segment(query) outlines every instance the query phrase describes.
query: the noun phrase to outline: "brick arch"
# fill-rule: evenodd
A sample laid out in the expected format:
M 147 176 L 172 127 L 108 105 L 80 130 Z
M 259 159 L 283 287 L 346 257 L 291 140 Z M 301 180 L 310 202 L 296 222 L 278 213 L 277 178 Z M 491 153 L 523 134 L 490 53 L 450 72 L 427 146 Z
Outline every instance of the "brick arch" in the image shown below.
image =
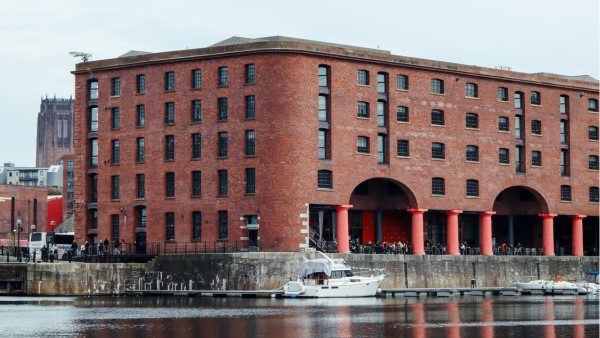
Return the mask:
M 541 193 L 535 189 L 524 185 L 514 185 L 506 188 L 499 192 L 495 199 L 491 210 L 496 211 L 498 215 L 519 214 L 529 214 L 536 215 L 542 213 L 548 213 L 549 211 L 548 203 Z
M 350 204 L 359 209 L 376 209 L 380 208 L 387 209 L 397 209 L 418 208 L 417 200 L 412 190 L 406 185 L 399 181 L 389 178 L 374 177 L 365 180 L 358 184 L 353 190 L 348 200 Z

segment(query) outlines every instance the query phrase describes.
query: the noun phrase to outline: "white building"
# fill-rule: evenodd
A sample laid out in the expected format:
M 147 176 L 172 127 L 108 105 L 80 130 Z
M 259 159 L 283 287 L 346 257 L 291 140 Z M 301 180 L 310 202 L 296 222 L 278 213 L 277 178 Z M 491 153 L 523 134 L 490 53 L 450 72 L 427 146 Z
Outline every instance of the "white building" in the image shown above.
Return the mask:
M 0 184 L 31 186 L 44 186 L 60 188 L 63 186 L 62 165 L 54 165 L 47 168 L 23 167 L 17 167 L 12 163 L 4 163 L 4 165 L 0 167 Z

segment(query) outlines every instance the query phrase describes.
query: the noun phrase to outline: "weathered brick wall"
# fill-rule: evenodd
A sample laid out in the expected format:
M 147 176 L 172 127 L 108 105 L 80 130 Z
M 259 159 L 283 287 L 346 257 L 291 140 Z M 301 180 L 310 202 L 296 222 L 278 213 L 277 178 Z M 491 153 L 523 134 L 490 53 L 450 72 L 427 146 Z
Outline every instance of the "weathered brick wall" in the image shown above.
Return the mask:
M 495 197 L 510 186 L 526 186 L 538 192 L 548 210 L 529 210 L 569 215 L 575 214 L 598 215 L 598 205 L 588 203 L 588 187 L 598 185 L 597 173 L 587 170 L 588 155 L 598 153 L 598 143 L 587 140 L 587 126 L 597 125 L 598 114 L 587 111 L 587 98 L 598 98 L 598 92 L 575 82 L 548 80 L 548 84 L 528 82 L 533 77 L 511 72 L 489 71 L 496 79 L 457 71 L 448 72 L 372 60 L 360 61 L 331 56 L 273 52 L 244 55 L 219 55 L 191 61 L 135 65 L 126 68 L 102 70 L 76 74 L 75 135 L 76 162 L 75 201 L 86 201 L 89 194 L 88 173 L 97 171 L 99 196 L 98 239 L 111 238 L 110 214 L 121 215 L 120 239 L 134 242 L 134 205 L 147 205 L 147 243 L 163 242 L 165 237 L 165 212 L 175 211 L 176 242 L 192 241 L 191 211 L 202 211 L 202 240 L 217 240 L 217 210 L 229 210 L 229 240 L 234 241 L 247 236 L 241 216 L 259 214 L 261 249 L 269 251 L 298 251 L 305 239 L 307 204 L 348 204 L 354 187 L 368 179 L 380 176 L 398 182 L 415 198 L 411 206 L 439 210 L 493 211 Z M 331 67 L 331 129 L 332 159 L 325 161 L 317 159 L 318 99 L 317 69 L 321 63 Z M 376 104 L 378 97 L 375 77 L 378 71 L 389 73 L 389 118 L 390 164 L 377 164 L 377 142 Z M 89 171 L 87 81 L 92 77 L 99 80 L 99 169 Z M 570 96 L 570 129 L 571 177 L 560 177 L 559 97 L 562 93 Z M 515 174 L 514 91 L 524 92 L 526 164 L 526 174 Z M 80 242 L 86 241 L 86 204 L 79 204 L 76 208 L 75 228 Z M 332 169 L 334 189 L 330 191 L 316 189 L 318 169 Z M 256 129 L 256 158 L 244 157 L 244 130 Z M 227 197 L 217 197 L 217 172 L 220 168 L 229 170 L 229 193 Z M 220 130 L 229 132 L 229 157 L 217 160 L 217 134 Z M 256 168 L 256 195 L 244 196 L 244 169 Z M 202 170 L 202 198 L 191 198 L 191 170 Z M 164 162 L 164 135 L 175 135 L 176 153 L 174 162 Z M 202 160 L 191 161 L 191 133 L 202 133 Z M 164 198 L 164 172 L 175 171 L 175 199 Z M 244 119 L 244 99 L 245 95 L 256 95 L 256 120 Z M 146 164 L 134 163 L 136 137 L 146 137 Z M 217 123 L 217 100 L 220 96 L 229 98 L 229 120 Z M 138 172 L 146 174 L 146 199 L 135 201 L 135 179 Z M 431 196 L 431 177 L 445 177 L 446 197 Z M 371 156 L 357 155 L 356 144 L 358 135 L 371 137 Z M 431 161 L 431 142 L 445 142 L 446 160 Z M 248 62 L 256 65 L 256 84 L 243 85 L 243 68 Z M 117 138 L 121 145 L 121 165 L 110 165 L 110 143 Z M 202 123 L 191 124 L 191 100 L 202 99 Z M 135 107 L 139 104 L 146 104 L 146 128 L 135 128 Z M 410 158 L 396 158 L 396 139 L 409 139 Z M 466 179 L 479 179 L 480 198 L 466 198 Z M 465 163 L 465 148 L 469 143 L 479 147 L 479 163 Z M 110 178 L 120 174 L 120 201 L 110 201 Z M 431 109 L 444 109 L 446 125 L 442 127 L 430 125 Z M 175 125 L 164 125 L 164 103 L 175 102 Z M 121 107 L 121 128 L 110 131 L 110 107 Z M 371 115 L 369 119 L 357 119 L 357 101 L 370 101 Z M 431 78 L 444 79 L 446 95 L 430 95 Z M 409 106 L 410 120 L 408 124 L 394 122 L 398 105 Z M 202 90 L 190 89 L 191 69 L 202 69 Z M 217 87 L 218 66 L 229 66 L 229 86 Z M 165 71 L 176 71 L 176 91 L 164 92 Z M 573 186 L 573 202 L 566 203 L 560 201 L 560 184 Z M 479 130 L 466 130 L 465 113 L 478 113 Z M 146 95 L 135 95 L 136 74 L 146 74 Z M 370 71 L 370 86 L 356 86 L 357 69 Z M 396 90 L 396 74 L 409 75 L 410 91 Z M 498 164 L 498 150 L 501 146 L 510 149 L 510 166 Z M 467 82 L 478 83 L 479 99 L 465 98 Z M 110 97 L 110 79 L 121 78 L 121 96 Z M 543 167 L 531 167 L 531 150 L 542 150 Z M 498 132 L 498 116 L 510 118 L 510 133 Z M 542 136 L 531 136 L 532 119 L 542 120 Z M 542 106 L 533 106 L 528 101 L 532 90 L 541 92 Z M 498 86 L 508 87 L 509 102 L 499 102 L 497 98 Z M 128 223 L 122 223 L 126 212 Z

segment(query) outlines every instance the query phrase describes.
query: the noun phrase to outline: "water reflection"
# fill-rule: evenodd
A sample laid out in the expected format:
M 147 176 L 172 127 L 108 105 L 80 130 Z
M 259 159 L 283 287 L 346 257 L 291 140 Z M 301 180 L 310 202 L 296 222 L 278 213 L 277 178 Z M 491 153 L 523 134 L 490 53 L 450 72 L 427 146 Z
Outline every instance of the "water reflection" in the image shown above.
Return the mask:
M 158 298 L 129 297 L 117 298 L 0 298 L 0 336 L 41 336 L 52 335 L 110 337 L 165 337 L 172 338 L 181 336 L 242 337 L 267 336 L 274 338 L 324 336 L 358 337 L 387 336 L 443 337 L 480 336 L 486 337 L 503 336 L 599 336 L 598 322 L 599 308 L 597 299 L 572 297 L 511 297 L 407 298 L 385 299 L 368 298 L 354 299 L 266 299 L 166 297 Z

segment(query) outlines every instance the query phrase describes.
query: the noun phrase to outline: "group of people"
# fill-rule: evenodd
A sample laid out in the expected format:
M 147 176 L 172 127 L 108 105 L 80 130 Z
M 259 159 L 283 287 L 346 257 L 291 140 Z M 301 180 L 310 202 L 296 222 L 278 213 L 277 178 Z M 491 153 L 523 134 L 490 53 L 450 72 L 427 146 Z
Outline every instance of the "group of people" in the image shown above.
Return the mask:
M 121 246 L 119 242 L 115 242 L 113 245 L 112 252 L 111 254 L 109 238 L 105 238 L 104 241 L 97 243 L 97 245 L 90 244 L 88 241 L 81 245 L 80 250 L 81 255 L 86 262 L 88 257 L 94 255 L 105 255 L 114 254 L 114 255 L 125 254 L 124 249 L 125 245 Z M 77 249 L 78 245 L 75 241 L 72 245 L 72 252 L 74 252 L 77 256 Z
M 352 253 L 368 254 L 372 254 L 374 253 L 381 254 L 385 253 L 390 254 L 407 254 L 410 250 L 410 246 L 408 242 L 404 243 L 402 241 L 394 242 L 378 242 L 374 244 L 369 240 L 365 245 L 361 244 L 359 239 L 353 239 L 350 243 L 350 248 Z

